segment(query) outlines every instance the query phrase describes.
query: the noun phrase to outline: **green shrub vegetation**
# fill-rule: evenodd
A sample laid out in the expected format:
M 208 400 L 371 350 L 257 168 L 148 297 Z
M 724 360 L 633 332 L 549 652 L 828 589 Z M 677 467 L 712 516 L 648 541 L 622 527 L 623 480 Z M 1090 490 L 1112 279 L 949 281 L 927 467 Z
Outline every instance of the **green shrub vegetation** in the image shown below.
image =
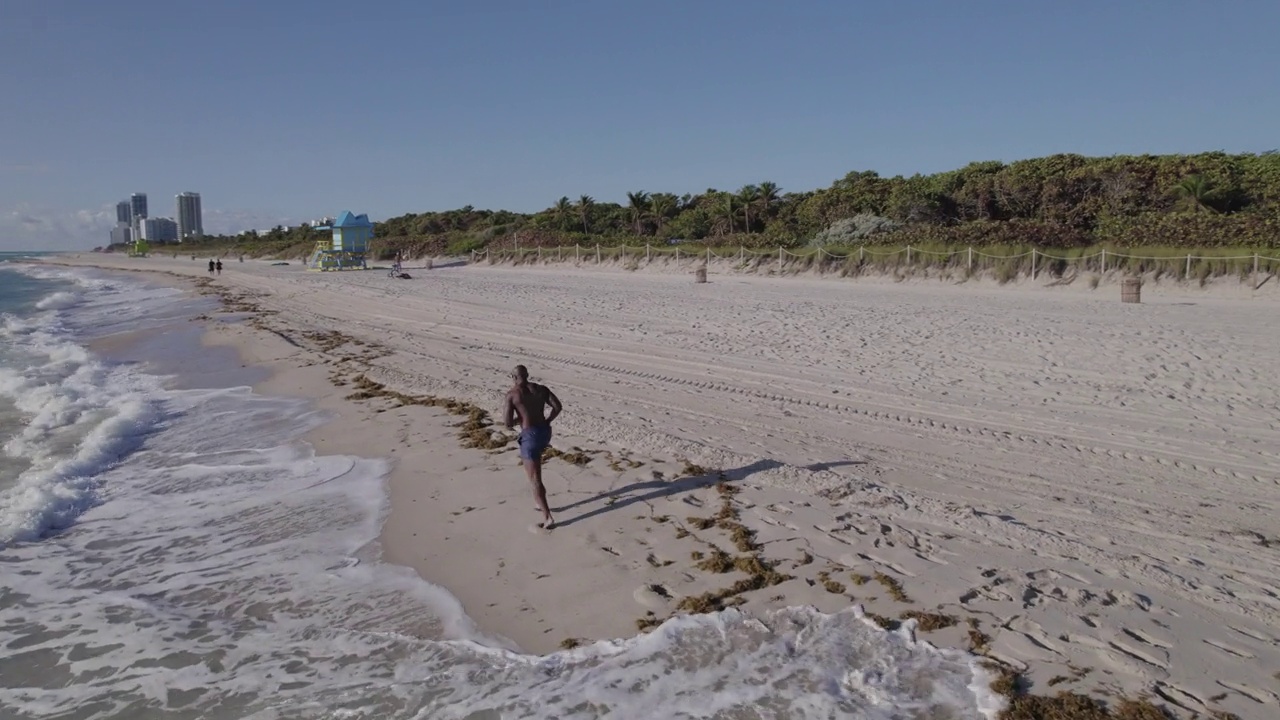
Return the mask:
M 564 197 L 535 213 L 465 208 L 403 215 L 375 223 L 374 260 L 390 260 L 398 250 L 412 256 L 465 253 L 486 248 L 502 250 L 581 245 L 585 247 L 663 245 L 676 239 L 706 247 L 793 248 L 839 245 L 952 248 L 1006 246 L 1060 250 L 1096 247 L 1229 248 L 1280 248 L 1280 152 L 1254 154 L 1212 152 L 1189 155 L 1086 157 L 1067 153 L 1013 162 L 977 162 L 956 170 L 929 175 L 885 178 L 872 171 L 851 172 L 823 189 L 787 193 L 770 181 L 751 184 L 734 191 L 711 189 L 695 194 L 635 191 L 621 203 Z M 320 233 L 303 227 L 229 236 L 212 236 L 182 245 L 185 252 L 219 251 L 263 256 L 302 257 L 309 253 Z

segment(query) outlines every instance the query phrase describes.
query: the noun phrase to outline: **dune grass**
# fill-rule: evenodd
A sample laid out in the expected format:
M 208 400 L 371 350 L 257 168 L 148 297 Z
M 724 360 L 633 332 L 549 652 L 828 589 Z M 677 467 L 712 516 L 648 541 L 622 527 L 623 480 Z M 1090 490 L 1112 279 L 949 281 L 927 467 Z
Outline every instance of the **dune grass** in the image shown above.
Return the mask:
M 527 264 L 560 262 L 621 264 L 630 271 L 655 263 L 688 263 L 690 269 L 712 262 L 733 262 L 736 270 L 786 274 L 813 271 L 851 277 L 869 273 L 890 274 L 901 277 L 924 273 L 963 279 L 976 276 L 992 277 L 1002 283 L 1024 278 L 1067 279 L 1090 273 L 1120 273 L 1204 283 L 1213 278 L 1235 276 L 1246 280 L 1256 271 L 1261 278 L 1280 272 L 1280 250 L 1264 251 L 1253 248 L 1193 248 L 1150 246 L 1126 248 L 1112 245 L 1056 249 L 1034 248 L 1028 245 L 992 245 L 972 248 L 941 245 L 824 247 L 789 250 L 715 247 L 684 243 L 678 246 L 654 245 L 621 245 L 610 247 L 527 248 L 518 250 L 490 250 L 484 258 L 491 264 Z

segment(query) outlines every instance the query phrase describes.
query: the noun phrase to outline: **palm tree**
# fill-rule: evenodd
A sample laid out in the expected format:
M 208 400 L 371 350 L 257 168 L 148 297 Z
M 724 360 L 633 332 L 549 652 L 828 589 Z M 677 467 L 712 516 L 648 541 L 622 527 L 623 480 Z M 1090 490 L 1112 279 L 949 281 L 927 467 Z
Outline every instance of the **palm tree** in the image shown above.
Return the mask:
M 737 198 L 731 193 L 725 192 L 720 195 L 719 205 L 720 217 L 712 230 L 718 235 L 731 234 L 734 232 L 737 209 Z
M 637 192 L 628 192 L 629 210 L 634 229 L 637 235 L 643 234 L 641 227 L 650 210 L 650 197 L 648 193 L 644 191 Z
M 661 231 L 666 222 L 676 215 L 679 205 L 679 200 L 675 195 L 668 193 L 656 193 L 650 199 L 650 210 L 649 217 L 655 222 L 655 232 Z
M 551 209 L 551 214 L 555 221 L 558 229 L 564 230 L 568 220 L 573 211 L 573 206 L 567 196 L 562 196 Z
M 751 233 L 751 209 L 759 202 L 760 194 L 760 189 L 754 185 L 747 185 L 739 190 L 737 197 L 741 204 L 744 215 L 744 232 Z
M 1186 177 L 1174 187 L 1173 192 L 1181 206 L 1193 213 L 1210 213 L 1215 211 L 1211 203 L 1214 189 L 1213 183 L 1199 174 Z
M 758 189 L 759 195 L 758 204 L 759 210 L 758 215 L 763 219 L 767 220 L 772 214 L 780 200 L 780 189 L 777 184 L 769 181 L 766 181 L 759 184 Z
M 588 226 L 588 219 L 591 209 L 595 203 L 594 199 L 588 195 L 581 195 L 577 204 L 577 208 L 582 222 L 584 235 L 589 233 Z

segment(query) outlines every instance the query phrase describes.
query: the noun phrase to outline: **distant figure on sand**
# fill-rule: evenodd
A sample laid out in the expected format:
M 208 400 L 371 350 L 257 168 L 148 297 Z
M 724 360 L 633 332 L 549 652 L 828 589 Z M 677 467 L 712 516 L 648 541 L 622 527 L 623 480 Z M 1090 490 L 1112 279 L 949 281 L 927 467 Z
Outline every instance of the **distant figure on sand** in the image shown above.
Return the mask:
M 208 272 L 212 275 L 215 271 L 215 261 L 211 258 L 208 263 Z
M 522 428 L 518 441 L 520 453 L 539 508 L 545 519 L 539 526 L 548 531 L 555 526 L 546 498 L 546 491 L 542 481 L 542 454 L 552 441 L 551 423 L 563 410 L 560 401 L 550 389 L 545 386 L 529 382 L 527 367 L 518 364 L 511 375 L 516 384 L 509 390 L 505 400 L 504 419 L 505 426 L 511 430 L 518 420 Z M 544 409 L 548 405 L 551 409 L 550 415 L 544 416 Z
M 218 259 L 216 263 L 216 270 L 218 275 L 222 274 L 221 273 L 222 267 L 222 263 L 220 259 Z

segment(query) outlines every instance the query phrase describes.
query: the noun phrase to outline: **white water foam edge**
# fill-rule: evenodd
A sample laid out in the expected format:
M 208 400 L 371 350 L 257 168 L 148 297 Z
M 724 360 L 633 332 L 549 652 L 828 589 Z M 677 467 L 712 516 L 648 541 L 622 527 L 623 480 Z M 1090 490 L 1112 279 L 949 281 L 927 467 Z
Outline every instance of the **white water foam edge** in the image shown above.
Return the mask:
M 22 718 L 333 718 L 696 717 L 753 718 L 775 717 L 944 718 L 993 717 L 1003 705 L 975 657 L 915 640 L 910 621 L 893 633 L 882 630 L 855 608 L 829 615 L 792 607 L 757 618 L 735 611 L 673 618 L 648 634 L 540 656 L 524 655 L 481 634 L 447 590 L 424 581 L 410 569 L 378 561 L 376 542 L 388 509 L 387 461 L 317 454 L 301 437 L 328 420 L 305 401 L 262 396 L 245 387 L 179 390 L 142 368 L 107 364 L 75 341 L 77 327 L 128 327 L 121 315 L 150 316 L 182 293 L 118 279 L 33 265 L 30 274 L 77 283 L 77 290 L 47 297 L 36 318 L 3 318 L 0 334 L 26 357 L 27 368 L 0 370 L 0 388 L 29 418 L 21 433 L 5 440 L 4 453 L 22 455 L 30 465 L 0 496 L 0 705 Z

